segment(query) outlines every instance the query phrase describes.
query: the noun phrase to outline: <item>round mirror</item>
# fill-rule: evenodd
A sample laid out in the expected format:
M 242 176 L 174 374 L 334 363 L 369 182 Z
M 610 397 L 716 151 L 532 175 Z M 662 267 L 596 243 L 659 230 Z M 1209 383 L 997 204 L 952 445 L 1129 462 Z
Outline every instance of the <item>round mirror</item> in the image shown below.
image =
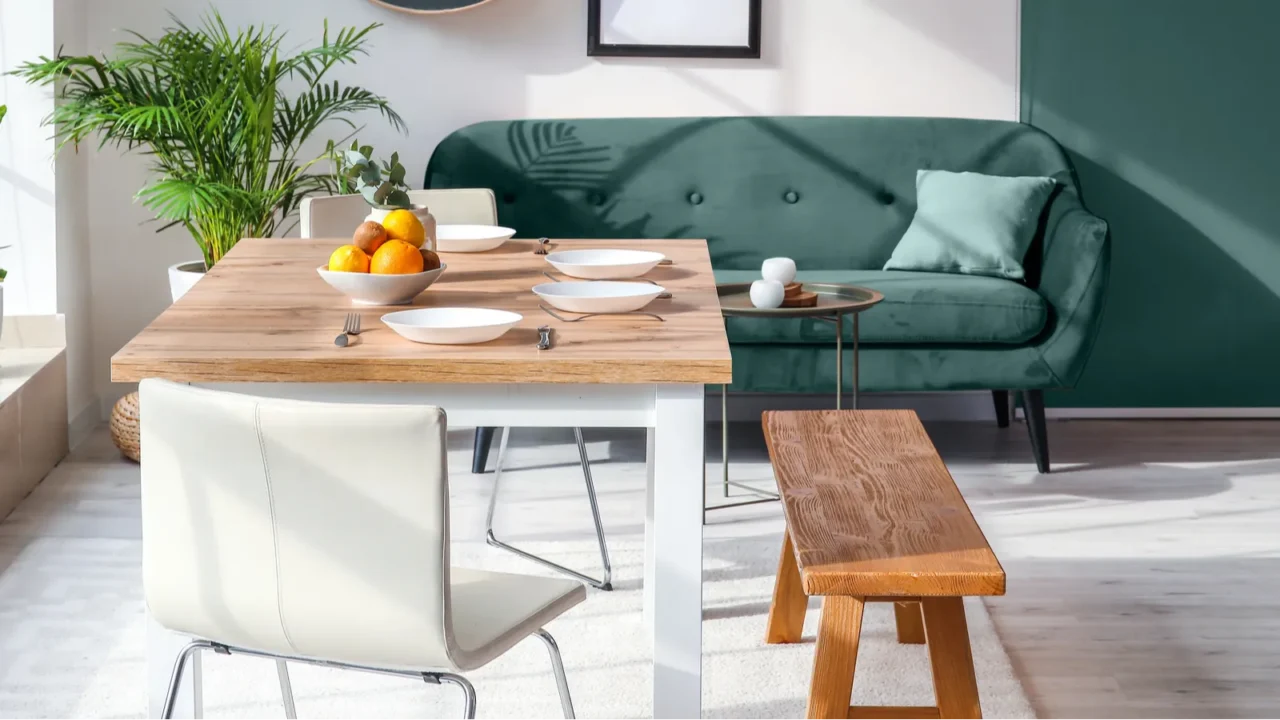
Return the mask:
M 469 9 L 489 2 L 492 0 L 370 0 L 375 3 L 399 11 L 422 14 L 430 14 L 454 12 Z

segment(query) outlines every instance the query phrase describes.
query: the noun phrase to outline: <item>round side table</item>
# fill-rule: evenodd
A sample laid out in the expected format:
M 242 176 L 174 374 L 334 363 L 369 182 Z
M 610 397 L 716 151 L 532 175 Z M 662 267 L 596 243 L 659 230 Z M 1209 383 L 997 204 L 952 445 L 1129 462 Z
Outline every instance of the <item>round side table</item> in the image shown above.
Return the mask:
M 857 409 L 859 401 L 859 314 L 884 300 L 880 292 L 864 287 L 831 283 L 804 283 L 801 291 L 817 293 L 817 305 L 809 307 L 756 308 L 751 302 L 749 294 L 750 283 L 719 284 L 717 288 L 723 317 L 742 317 L 784 319 L 815 319 L 834 324 L 837 362 L 836 371 L 835 406 L 838 410 L 843 408 L 844 341 L 842 336 L 845 316 L 852 316 L 852 408 Z M 759 497 L 755 500 L 707 506 L 704 484 L 704 523 L 706 511 L 749 505 L 778 500 L 778 494 L 760 490 L 729 479 L 728 462 L 727 385 L 721 385 L 722 485 L 724 496 L 728 499 L 730 486 L 741 488 Z

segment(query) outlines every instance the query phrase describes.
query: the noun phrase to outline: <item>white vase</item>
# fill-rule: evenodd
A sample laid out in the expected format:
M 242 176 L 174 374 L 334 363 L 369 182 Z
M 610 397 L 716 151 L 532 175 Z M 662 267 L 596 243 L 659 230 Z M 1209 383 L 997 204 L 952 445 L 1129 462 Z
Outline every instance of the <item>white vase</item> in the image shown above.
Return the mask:
M 168 268 L 168 272 L 172 301 L 176 302 L 184 295 L 205 275 L 206 269 L 203 261 L 192 261 L 174 265 Z
M 415 204 L 409 209 L 423 223 L 426 239 L 421 249 L 436 251 L 437 226 L 436 220 L 426 205 Z M 389 213 L 398 208 L 381 208 L 373 207 L 365 220 L 381 223 Z

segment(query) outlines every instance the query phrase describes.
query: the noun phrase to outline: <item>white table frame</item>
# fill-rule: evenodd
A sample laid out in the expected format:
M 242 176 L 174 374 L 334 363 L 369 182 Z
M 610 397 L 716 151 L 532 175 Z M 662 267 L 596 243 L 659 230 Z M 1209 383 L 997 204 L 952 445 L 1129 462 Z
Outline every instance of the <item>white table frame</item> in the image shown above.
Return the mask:
M 567 427 L 643 427 L 647 429 L 647 471 L 644 597 L 645 618 L 651 629 L 653 649 L 653 710 L 656 718 L 701 716 L 702 509 L 704 477 L 704 385 L 637 384 L 615 385 L 544 384 L 415 384 L 199 383 L 206 387 L 265 396 L 332 401 L 431 404 L 444 408 L 451 426 Z M 147 651 L 149 715 L 159 717 L 174 658 L 188 640 L 149 622 Z M 200 663 L 191 667 L 176 706 L 175 717 L 201 717 Z

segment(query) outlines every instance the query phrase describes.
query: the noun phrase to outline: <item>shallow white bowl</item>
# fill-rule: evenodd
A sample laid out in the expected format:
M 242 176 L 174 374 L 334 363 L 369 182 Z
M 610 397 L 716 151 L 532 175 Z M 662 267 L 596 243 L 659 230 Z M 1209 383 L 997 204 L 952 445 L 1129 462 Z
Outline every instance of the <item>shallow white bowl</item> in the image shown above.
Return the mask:
M 625 249 L 589 249 L 552 252 L 546 256 L 547 261 L 562 273 L 574 277 L 594 280 L 617 279 L 638 277 L 650 271 L 666 257 L 659 252 Z
M 378 306 L 387 305 L 402 305 L 411 303 L 414 298 L 430 286 L 447 269 L 447 265 L 442 263 L 440 268 L 415 274 L 379 274 L 329 271 L 323 266 L 317 269 L 318 273 L 328 284 L 349 297 L 353 304 Z
M 482 252 L 497 248 L 514 235 L 516 231 L 505 227 L 486 225 L 438 225 L 437 230 L 437 252 L 469 253 Z
M 520 314 L 502 310 L 466 307 L 432 307 L 399 311 L 383 315 L 381 320 L 396 333 L 413 342 L 450 345 L 483 343 L 499 338 L 523 319 Z
M 577 313 L 620 313 L 631 312 L 643 308 L 665 290 L 659 286 L 640 282 L 590 281 L 586 282 L 556 282 L 540 284 L 533 288 L 533 292 L 555 308 Z

